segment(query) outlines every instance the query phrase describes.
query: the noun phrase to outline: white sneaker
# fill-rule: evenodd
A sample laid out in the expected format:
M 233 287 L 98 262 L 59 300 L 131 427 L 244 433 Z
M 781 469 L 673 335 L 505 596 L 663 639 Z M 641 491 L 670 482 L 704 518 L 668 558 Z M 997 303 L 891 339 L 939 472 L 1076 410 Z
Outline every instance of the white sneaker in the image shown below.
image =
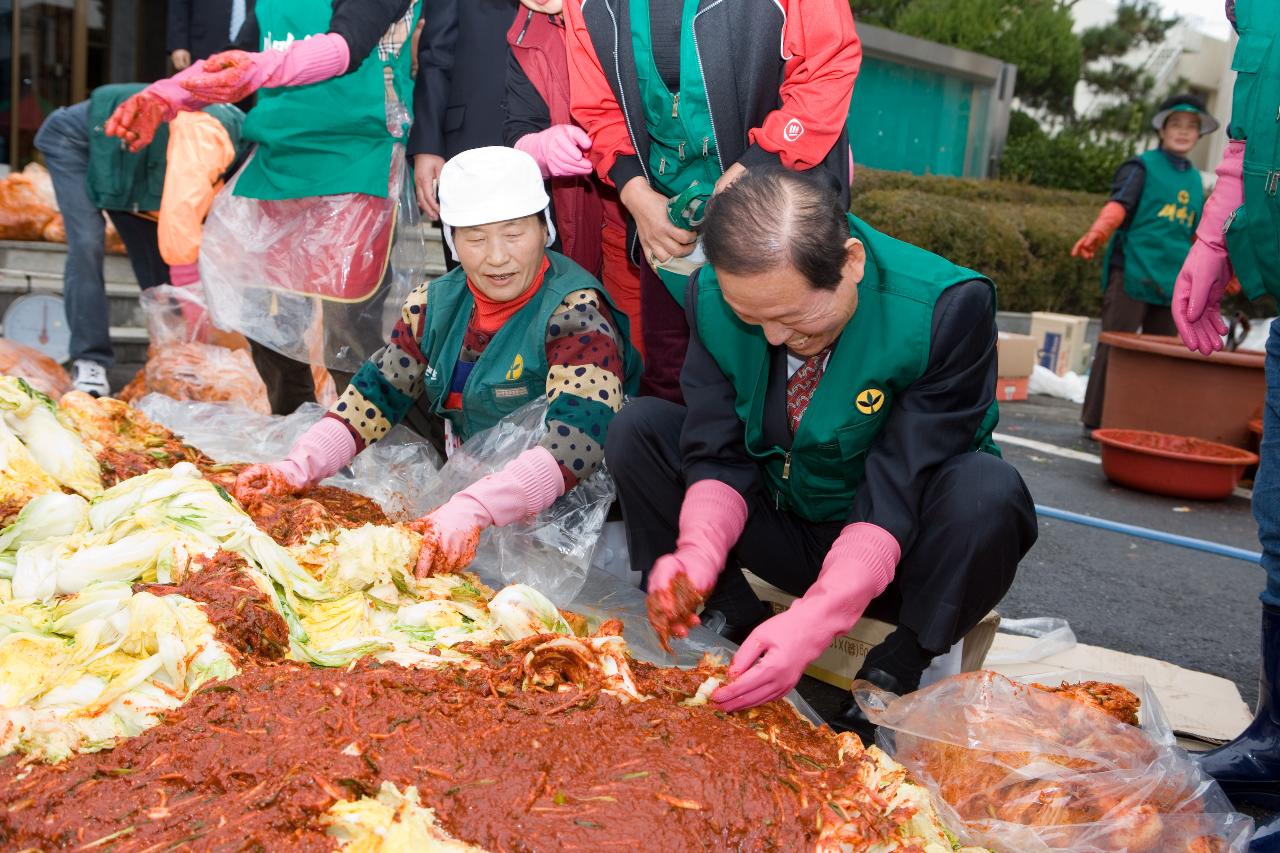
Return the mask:
M 80 359 L 74 362 L 72 381 L 73 387 L 77 390 L 89 394 L 94 397 L 105 397 L 110 395 L 110 388 L 105 367 L 94 361 Z

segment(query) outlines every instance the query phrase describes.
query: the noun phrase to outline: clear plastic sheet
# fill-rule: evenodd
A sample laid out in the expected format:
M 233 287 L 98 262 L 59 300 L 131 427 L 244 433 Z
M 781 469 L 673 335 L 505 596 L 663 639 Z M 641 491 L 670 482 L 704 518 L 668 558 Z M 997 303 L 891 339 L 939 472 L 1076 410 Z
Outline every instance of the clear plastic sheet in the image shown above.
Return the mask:
M 602 528 L 615 494 L 612 478 L 603 469 L 575 487 L 531 521 L 484 531 L 475 564 L 490 569 L 503 584 L 524 583 L 533 586 L 561 607 L 572 600 L 585 581 Z M 441 477 L 433 496 L 435 505 L 443 504 L 450 496 L 484 476 L 494 472 L 526 450 L 535 446 L 546 432 L 547 398 L 542 397 L 519 409 L 493 427 L 474 436 L 455 452 L 441 470 Z
M 427 262 L 427 248 L 401 146 L 393 154 L 387 199 L 353 193 L 280 201 L 264 201 L 235 196 L 236 177 L 217 195 L 205 225 L 200 261 L 201 277 L 214 321 L 221 327 L 238 332 L 293 359 L 347 372 L 356 372 L 364 359 L 384 344 L 410 290 L 423 281 Z
M 991 672 L 965 673 L 900 698 L 859 681 L 854 687 L 855 698 L 879 728 L 877 743 L 931 790 L 945 822 L 968 843 L 1023 853 L 1113 853 L 1220 853 L 1245 850 L 1253 828 L 1252 819 L 1233 812 L 1223 792 L 1175 744 L 1151 691 L 1143 686 L 1139 696 L 1147 706 L 1141 730 L 1076 701 L 1028 687 Z M 1094 675 L 1094 679 L 1123 684 L 1124 679 Z
M 324 415 L 325 409 L 315 404 L 306 404 L 289 416 L 272 416 L 237 407 L 177 400 L 158 394 L 149 394 L 134 405 L 151 419 L 169 429 L 219 462 L 271 462 L 285 456 L 297 438 Z M 440 460 L 434 449 L 408 428 L 398 426 L 325 483 L 353 491 L 376 500 L 391 519 L 404 521 L 419 517 L 433 507 L 425 495 L 435 491 Z
M 179 288 L 164 285 L 144 290 L 140 296 L 140 303 L 146 319 L 150 339 L 147 360 L 141 374 L 119 396 L 128 403 L 152 391 L 179 400 L 232 404 L 265 414 L 270 412 L 267 390 L 247 350 L 229 348 L 215 343 L 216 338 L 206 329 L 190 329 L 183 315 L 184 309 L 198 317 L 204 305 L 192 288 Z
M 1033 638 L 1035 642 L 1016 652 L 988 652 L 985 662 L 990 665 L 1004 665 L 1040 661 L 1052 655 L 1067 651 L 1076 646 L 1077 640 L 1067 620 L 1054 617 L 1034 617 L 1021 619 L 1001 618 L 999 632 Z
M 625 539 L 609 566 L 589 565 L 614 490 L 587 484 L 594 491 L 584 492 L 582 500 L 554 506 L 531 524 L 509 527 L 496 546 L 490 530 L 471 569 L 492 587 L 523 582 L 597 623 L 616 617 L 623 621 L 625 638 L 634 657 L 666 666 L 694 667 L 708 651 L 728 662 L 737 646 L 700 625 L 691 630 L 689 638 L 673 642 L 674 656 L 663 651 L 648 621 L 645 592 L 615 575 L 625 572 Z M 394 520 L 405 520 L 422 516 L 457 491 L 535 444 L 544 428 L 545 405 L 534 402 L 487 432 L 475 436 L 438 471 L 439 455 L 415 433 L 399 425 L 328 482 L 375 499 Z M 321 407 L 307 404 L 288 417 L 263 415 L 237 408 L 174 400 L 152 393 L 135 404 L 146 415 L 218 461 L 268 462 L 282 457 L 304 431 L 324 414 Z M 820 724 L 822 720 L 794 690 L 786 697 L 809 721 Z M 548 594 L 547 580 L 560 592 L 560 600 Z M 573 527 L 580 519 L 592 533 Z
M 72 389 L 70 379 L 64 370 L 57 362 L 35 349 L 0 337 L 0 374 L 23 377 L 35 388 L 56 400 Z

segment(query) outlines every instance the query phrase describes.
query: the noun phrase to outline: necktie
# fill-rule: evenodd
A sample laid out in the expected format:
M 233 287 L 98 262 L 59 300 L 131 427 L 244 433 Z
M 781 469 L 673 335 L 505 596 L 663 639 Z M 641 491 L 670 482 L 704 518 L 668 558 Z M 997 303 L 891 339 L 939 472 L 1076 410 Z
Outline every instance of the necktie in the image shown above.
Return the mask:
M 231 9 L 229 33 L 230 42 L 235 43 L 246 17 L 246 0 L 232 0 Z
M 826 360 L 831 348 L 828 348 L 806 359 L 800 368 L 788 380 L 786 391 L 789 422 L 793 435 L 798 431 L 798 427 L 816 389 L 823 372 Z

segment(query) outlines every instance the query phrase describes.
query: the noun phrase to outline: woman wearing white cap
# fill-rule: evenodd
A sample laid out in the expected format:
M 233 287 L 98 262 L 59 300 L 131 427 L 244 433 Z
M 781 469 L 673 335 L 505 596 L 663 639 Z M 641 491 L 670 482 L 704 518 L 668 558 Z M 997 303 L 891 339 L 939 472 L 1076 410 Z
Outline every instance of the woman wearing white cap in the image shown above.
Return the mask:
M 257 494 L 298 492 L 336 472 L 365 447 L 383 437 L 424 393 L 433 412 L 443 418 L 460 441 L 490 426 L 539 395 L 548 396 L 547 433 L 539 445 L 461 492 L 419 522 L 426 535 L 418 566 L 419 574 L 458 570 L 471 560 L 479 530 L 516 521 L 541 511 L 601 465 L 608 425 L 639 377 L 640 360 L 628 341 L 625 315 L 615 310 L 599 282 L 570 260 L 545 248 L 554 237 L 545 211 L 549 202 L 538 165 L 529 155 L 501 146 L 464 151 L 445 164 L 439 179 L 439 196 L 446 239 L 461 267 L 416 289 L 407 299 L 388 343 L 367 360 L 325 417 L 300 438 L 283 461 L 249 467 L 236 482 L 237 497 L 248 502 Z

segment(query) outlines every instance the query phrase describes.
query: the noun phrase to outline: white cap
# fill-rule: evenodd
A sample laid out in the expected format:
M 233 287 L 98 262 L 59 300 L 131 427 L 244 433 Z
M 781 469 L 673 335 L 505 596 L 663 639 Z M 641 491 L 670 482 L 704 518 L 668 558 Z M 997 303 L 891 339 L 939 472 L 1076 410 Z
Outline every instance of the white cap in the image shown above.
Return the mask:
M 438 188 L 441 221 L 451 250 L 457 260 L 452 240 L 451 228 L 474 226 L 516 219 L 547 211 L 550 201 L 545 188 L 540 168 L 532 156 L 516 149 L 502 146 L 487 146 L 464 151 L 447 161 L 440 172 Z M 554 227 L 547 216 L 549 246 L 555 239 Z

